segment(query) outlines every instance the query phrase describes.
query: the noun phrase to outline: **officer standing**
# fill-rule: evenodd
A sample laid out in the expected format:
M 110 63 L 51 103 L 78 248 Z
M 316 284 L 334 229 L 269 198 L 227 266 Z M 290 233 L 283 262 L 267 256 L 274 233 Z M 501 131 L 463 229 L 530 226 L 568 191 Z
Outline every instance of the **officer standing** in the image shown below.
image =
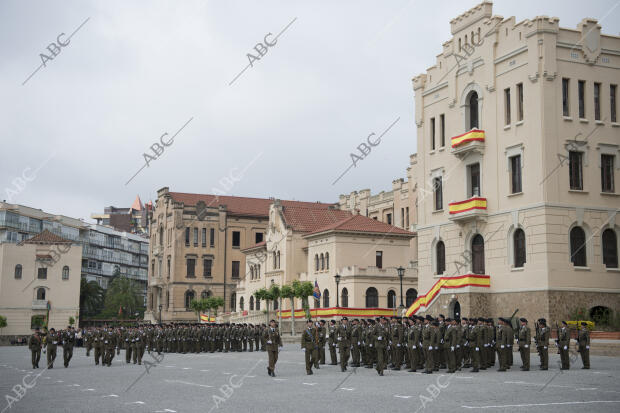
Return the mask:
M 59 339 L 59 335 L 56 332 L 54 328 L 51 328 L 47 334 L 46 338 L 47 350 L 46 348 L 47 354 L 47 365 L 49 369 L 53 369 L 53 364 L 55 360 L 57 352 L 57 347 Z
M 389 331 L 387 327 L 387 320 L 385 317 L 381 317 L 379 322 L 374 328 L 373 334 L 374 340 L 374 347 L 377 353 L 377 361 L 376 368 L 379 375 L 382 376 L 387 363 L 386 358 L 386 352 L 387 342 L 389 339 Z
M 351 366 L 355 367 L 359 367 L 360 365 L 361 352 L 362 330 L 359 324 L 359 319 L 355 319 L 351 321 L 353 325 L 351 331 L 351 354 L 352 362 Z
M 541 367 L 540 365 L 541 370 L 548 370 L 548 351 L 550 332 L 546 324 L 546 319 L 542 318 L 538 320 L 540 327 L 537 332 L 536 339 L 538 350 L 540 357 Z
M 561 363 L 561 370 L 568 370 L 570 367 L 569 349 L 570 341 L 570 333 L 567 327 L 567 322 L 562 320 L 562 326 L 558 332 L 558 345 L 560 353 Z
M 527 325 L 528 321 L 524 318 L 520 319 L 521 326 L 518 333 L 518 338 L 519 350 L 522 362 L 521 370 L 525 371 L 529 371 L 530 367 L 530 351 L 529 346 L 531 342 L 531 333 L 530 329 Z
M 31 335 L 28 342 L 29 349 L 31 350 L 31 358 L 33 369 L 39 368 L 38 364 L 40 359 L 42 346 L 42 340 L 40 334 L 40 328 L 36 326 L 34 334 Z
M 581 322 L 581 328 L 578 333 L 578 340 L 577 338 L 578 346 L 578 350 L 580 354 L 583 365 L 582 369 L 589 369 L 590 367 L 589 353 L 590 345 L 590 336 L 589 332 L 587 328 L 587 322 Z
M 277 329 L 275 320 L 270 320 L 270 327 L 265 328 L 263 332 L 263 339 L 265 343 L 265 347 L 268 354 L 268 368 L 267 366 L 268 374 L 272 377 L 276 377 L 275 372 L 275 366 L 277 362 L 278 357 L 278 353 L 279 347 L 282 347 L 282 343 L 281 338 Z
M 330 320 L 330 324 L 328 330 L 329 335 L 328 338 L 328 345 L 330 353 L 330 357 L 331 361 L 330 365 L 337 365 L 336 344 L 337 346 L 336 329 L 336 324 L 335 320 Z
M 312 366 L 317 362 L 318 354 L 318 333 L 317 329 L 313 325 L 312 319 L 307 319 L 307 326 L 305 330 L 302 334 L 301 341 L 301 350 L 305 353 L 305 357 L 306 371 L 307 375 L 313 375 Z
M 339 348 L 341 367 L 341 371 L 343 372 L 347 370 L 347 365 L 350 353 L 351 341 L 351 329 L 348 325 L 348 317 L 342 317 L 341 321 L 341 325 L 337 328 L 336 333 L 337 340 Z
M 325 325 L 326 321 L 321 319 L 318 327 L 319 339 L 319 364 L 326 365 L 326 359 L 325 346 L 327 337 L 327 333 Z

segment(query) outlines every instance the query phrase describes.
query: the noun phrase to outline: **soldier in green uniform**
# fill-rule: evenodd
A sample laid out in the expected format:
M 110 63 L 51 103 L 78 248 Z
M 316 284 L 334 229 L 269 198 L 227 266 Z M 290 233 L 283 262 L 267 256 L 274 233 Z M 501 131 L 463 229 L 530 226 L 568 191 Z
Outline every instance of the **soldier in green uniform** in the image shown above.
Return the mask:
M 42 340 L 39 327 L 36 327 L 34 333 L 30 337 L 28 343 L 29 348 L 31 352 L 31 358 L 33 369 L 39 368 L 38 364 L 40 359 L 42 346 Z
M 404 341 L 404 330 L 403 326 L 401 322 L 401 317 L 394 317 L 391 332 L 391 346 L 392 370 L 400 370 L 402 365 L 402 344 Z
M 538 320 L 539 327 L 536 337 L 537 346 L 540 358 L 541 366 L 540 365 L 541 370 L 548 370 L 548 348 L 549 344 L 550 332 L 546 324 L 546 319 L 542 318 Z
M 507 340 L 506 349 L 506 368 L 509 369 L 513 364 L 513 355 L 514 335 L 514 331 L 512 327 L 512 319 L 505 319 L 505 323 L 504 327 L 506 331 Z
M 377 353 L 377 358 L 376 369 L 379 375 L 382 376 L 384 371 L 387 366 L 386 353 L 386 348 L 388 344 L 389 338 L 389 331 L 387 325 L 387 320 L 385 317 L 381 317 L 379 323 L 376 324 L 373 331 L 374 347 Z
M 337 361 L 336 348 L 337 344 L 336 331 L 336 324 L 335 320 L 330 320 L 330 324 L 328 330 L 328 345 L 330 353 L 331 362 L 330 365 L 337 365 Z
M 93 333 L 92 328 L 89 327 L 84 333 L 83 338 L 84 338 L 84 342 L 86 349 L 86 357 L 89 357 L 91 351 L 93 347 Z
M 589 353 L 590 345 L 590 336 L 589 332 L 587 328 L 587 322 L 581 322 L 581 328 L 578 333 L 577 341 L 578 345 L 578 351 L 580 354 L 583 365 L 582 369 L 589 369 L 590 367 Z
M 562 326 L 558 332 L 558 345 L 560 354 L 561 364 L 561 370 L 568 370 L 570 367 L 569 346 L 570 344 L 570 332 L 567 326 L 567 322 L 562 320 Z
M 51 328 L 47 334 L 45 340 L 46 344 L 47 358 L 47 365 L 49 369 L 52 369 L 57 353 L 57 346 L 59 342 L 60 338 L 58 333 L 56 332 L 54 328 Z
M 70 326 L 63 332 L 62 339 L 63 355 L 64 367 L 67 368 L 71 359 L 73 354 L 73 350 L 76 340 L 74 328 Z
M 472 369 L 471 372 L 479 372 L 479 368 L 483 365 L 483 360 L 480 358 L 483 353 L 484 343 L 483 322 L 483 318 L 477 318 L 477 325 L 473 326 L 469 331 L 468 340 L 468 347 L 470 348 L 471 358 L 471 365 Z
M 433 370 L 434 366 L 433 355 L 433 336 L 431 324 L 433 317 L 427 314 L 424 320 L 424 324 L 421 335 L 422 337 L 422 343 L 424 351 L 425 357 L 425 374 L 431 374 Z
M 416 324 L 417 317 L 411 317 L 408 322 L 409 323 L 409 327 L 407 331 L 407 349 L 409 353 L 409 372 L 416 372 L 420 361 L 418 356 L 419 354 L 418 350 L 419 342 L 421 341 L 420 334 L 421 331 Z
M 442 335 L 440 329 L 440 321 L 434 320 L 431 324 L 431 331 L 432 337 L 431 341 L 432 351 L 432 359 L 434 363 L 433 367 L 433 371 L 438 371 L 439 367 L 436 360 L 440 357 L 440 351 L 439 351 L 442 341 Z
M 278 329 L 276 328 L 276 324 L 275 320 L 271 320 L 269 327 L 264 329 L 262 336 L 265 342 L 265 349 L 268 353 L 268 368 L 267 366 L 268 373 L 271 377 L 275 377 L 275 367 L 277 362 L 278 356 L 279 347 L 282 347 L 282 343 L 280 335 Z
M 341 323 L 336 330 L 336 336 L 340 355 L 341 371 L 343 372 L 347 370 L 347 366 L 350 353 L 351 341 L 351 329 L 348 325 L 348 318 L 342 316 Z
M 376 337 L 374 332 L 376 324 L 379 323 L 374 320 L 369 318 L 368 323 L 368 327 L 366 335 L 367 349 L 367 363 L 366 368 L 373 368 L 376 361 L 377 355 L 377 351 L 375 345 Z M 379 320 L 379 318 L 376 319 Z
M 319 358 L 319 364 L 324 365 L 326 364 L 326 356 L 325 347 L 327 339 L 327 331 L 325 326 L 326 322 L 325 320 L 320 320 L 318 328 L 319 340 L 318 346 Z
M 307 375 L 313 375 L 312 366 L 317 363 L 318 355 L 318 333 L 317 329 L 313 326 L 313 322 L 310 318 L 308 321 L 307 319 L 307 324 L 306 328 L 302 334 L 301 339 L 301 350 L 305 353 L 305 357 L 306 371 Z
M 507 322 L 504 318 L 499 318 L 498 325 L 496 332 L 496 345 L 498 352 L 498 356 L 499 368 L 497 371 L 503 372 L 507 371 L 508 358 L 507 353 L 508 335 L 506 326 Z
M 524 318 L 520 318 L 521 327 L 519 329 L 518 334 L 518 338 L 519 352 L 521 357 L 522 363 L 521 370 L 525 371 L 529 371 L 530 367 L 530 348 L 529 348 L 531 341 L 531 332 L 528 326 L 528 321 Z
M 127 365 L 131 362 L 131 357 L 133 349 L 133 328 L 129 328 L 124 330 L 121 334 L 121 340 L 125 350 L 125 359 Z
M 104 355 L 103 358 L 103 365 L 110 367 L 112 362 L 117 344 L 120 346 L 119 340 L 117 338 L 118 334 L 111 328 L 108 328 L 107 331 L 104 331 L 103 338 Z
M 444 347 L 446 354 L 448 370 L 448 373 L 456 373 L 456 347 L 458 343 L 457 338 L 457 330 L 456 321 L 450 318 L 446 318 L 445 321 L 446 325 L 446 329 L 444 333 Z
M 439 326 L 438 330 L 439 334 L 439 347 L 436 352 L 435 365 L 435 371 L 438 371 L 438 369 L 445 369 L 447 366 L 447 352 L 444 345 L 445 339 L 445 332 L 447 327 L 444 314 L 440 314 L 438 317 Z
M 351 329 L 351 360 L 352 358 L 351 367 L 360 367 L 361 350 L 362 332 L 361 327 L 358 319 L 353 319 Z

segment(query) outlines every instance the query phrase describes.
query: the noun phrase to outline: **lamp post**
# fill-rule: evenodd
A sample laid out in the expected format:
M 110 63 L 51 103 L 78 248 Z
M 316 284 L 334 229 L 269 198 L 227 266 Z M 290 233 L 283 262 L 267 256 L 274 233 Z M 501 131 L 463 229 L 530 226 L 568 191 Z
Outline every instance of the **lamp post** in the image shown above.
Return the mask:
M 159 324 L 161 325 L 162 320 L 161 322 L 162 311 L 163 305 L 161 304 L 160 303 L 158 307 L 159 309 Z
M 402 309 L 404 309 L 403 300 L 403 279 L 405 271 L 405 269 L 401 266 L 397 268 L 397 270 L 398 276 L 400 280 L 400 304 L 399 308 L 402 313 Z
M 334 277 L 336 284 L 336 307 L 339 307 L 339 284 L 341 277 L 338 273 Z

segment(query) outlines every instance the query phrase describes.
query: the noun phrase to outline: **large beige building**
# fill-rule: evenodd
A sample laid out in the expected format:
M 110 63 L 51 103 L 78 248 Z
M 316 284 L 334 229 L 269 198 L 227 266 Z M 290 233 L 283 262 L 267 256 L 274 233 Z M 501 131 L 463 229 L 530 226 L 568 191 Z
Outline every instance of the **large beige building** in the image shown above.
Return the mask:
M 17 244 L 13 243 L 0 243 L 0 315 L 7 317 L 7 327 L 1 330 L 3 335 L 30 335 L 34 327 L 43 325 L 49 312 L 49 328 L 65 328 L 69 323 L 69 318 L 73 317 L 78 321 L 80 289 L 80 273 L 82 258 L 82 245 L 54 234 L 47 230 Z
M 158 197 L 150 219 L 150 236 L 149 269 L 146 319 L 153 321 L 194 321 L 197 317 L 189 307 L 191 300 L 212 296 L 224 297 L 225 302 L 223 312 L 235 311 L 237 300 L 235 292 L 237 282 L 245 278 L 246 259 L 243 249 L 264 241 L 269 219 L 269 209 L 273 199 L 254 198 L 171 192 L 166 186 L 158 191 Z M 334 204 L 292 201 L 281 201 L 284 206 L 303 207 L 310 210 L 331 208 Z
M 617 104 L 620 75 L 620 37 L 603 34 L 597 20 L 585 19 L 574 29 L 560 27 L 557 18 L 542 16 L 522 21 L 493 15 L 491 2 L 484 2 L 450 21 L 452 37 L 444 43 L 434 65 L 413 79 L 418 145 L 416 165 L 418 186 L 417 219 L 419 284 L 420 294 L 430 294 L 415 310 L 419 312 L 503 316 L 518 308 L 519 314 L 534 320 L 541 316 L 554 320 L 562 319 L 577 307 L 596 312 L 604 308 L 620 311 L 620 270 L 618 266 L 619 209 L 620 129 Z M 441 288 L 443 277 L 452 277 L 451 288 Z M 455 278 L 472 274 L 489 276 Z
M 270 207 L 268 229 L 265 241 L 242 250 L 246 255 L 246 276 L 237 286 L 238 312 L 251 316 L 261 310 L 261 303 L 256 301 L 254 294 L 260 288 L 269 289 L 271 285 L 291 285 L 294 280 L 309 281 L 318 286 L 322 298 L 318 301 L 311 299 L 311 308 L 339 308 L 330 313 L 320 314 L 326 317 L 337 314 L 353 314 L 368 316 L 393 313 L 400 304 L 400 281 L 397 269 L 402 266 L 403 276 L 403 304 L 411 304 L 417 296 L 417 277 L 412 246 L 415 233 L 357 214 L 335 208 L 323 209 L 309 209 L 302 206 L 287 206 L 276 200 Z M 282 311 L 290 313 L 291 305 L 290 300 L 283 300 Z M 298 298 L 295 302 L 295 310 L 301 310 L 301 302 Z M 356 309 L 373 309 L 372 311 L 355 313 Z M 335 277 L 338 273 L 340 277 L 338 287 Z M 303 312 L 297 312 L 296 317 L 303 317 Z

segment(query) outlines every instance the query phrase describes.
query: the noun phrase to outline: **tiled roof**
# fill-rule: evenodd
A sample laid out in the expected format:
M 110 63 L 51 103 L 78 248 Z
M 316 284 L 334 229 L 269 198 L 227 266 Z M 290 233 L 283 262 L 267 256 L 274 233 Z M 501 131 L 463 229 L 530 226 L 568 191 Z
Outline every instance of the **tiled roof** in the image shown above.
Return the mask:
M 225 205 L 229 214 L 234 215 L 268 217 L 269 213 L 269 207 L 274 201 L 273 199 L 230 196 L 220 196 L 208 194 L 196 194 L 173 192 L 168 192 L 175 202 L 182 202 L 186 205 L 196 205 L 197 202 L 202 201 L 209 207 L 217 207 L 220 205 Z M 315 202 L 308 202 L 281 200 L 281 204 L 286 207 L 303 207 L 309 209 L 326 209 L 336 204 L 330 204 Z
M 254 249 L 259 247 L 266 246 L 266 241 L 263 241 L 258 243 L 243 249 L 242 251 Z
M 286 224 L 291 226 L 293 231 L 302 232 L 312 232 L 322 227 L 339 222 L 346 218 L 351 217 L 351 212 L 337 209 L 321 209 L 296 206 L 288 206 L 284 205 L 283 212 Z
M 415 236 L 415 233 L 370 218 L 360 215 L 352 215 L 334 223 L 315 229 L 308 235 L 331 231 L 354 232 L 373 233 Z
M 31 238 L 24 241 L 21 243 L 30 244 L 63 244 L 69 243 L 73 242 L 69 240 L 55 234 L 46 229 L 40 233 Z

